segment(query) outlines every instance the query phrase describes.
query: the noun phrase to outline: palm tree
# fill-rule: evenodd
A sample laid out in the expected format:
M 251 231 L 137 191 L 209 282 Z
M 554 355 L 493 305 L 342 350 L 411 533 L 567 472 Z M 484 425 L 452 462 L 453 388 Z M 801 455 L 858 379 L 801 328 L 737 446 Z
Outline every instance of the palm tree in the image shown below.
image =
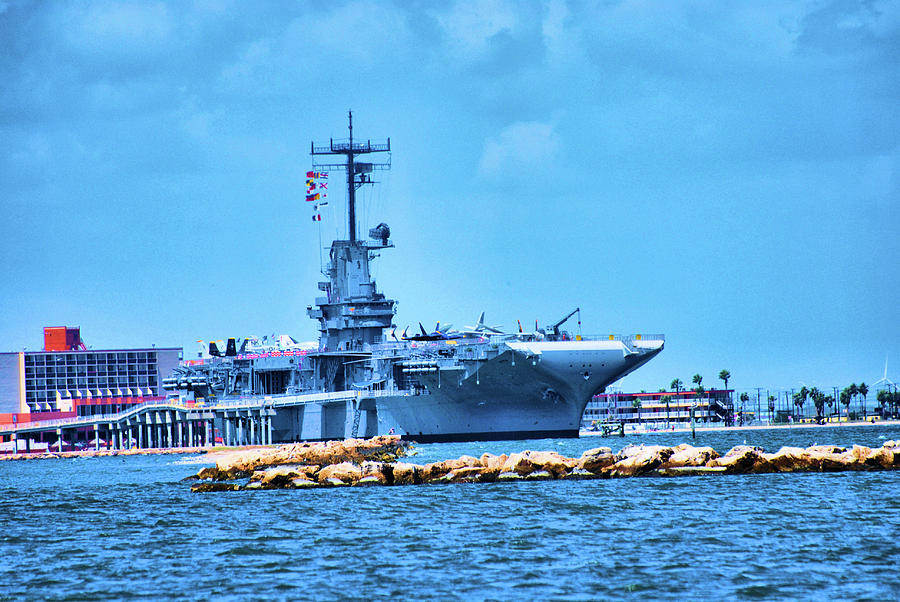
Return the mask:
M 744 425 L 743 424 L 744 404 L 749 401 L 749 396 L 747 392 L 741 393 L 739 398 L 741 402 L 741 408 L 739 413 L 740 419 L 740 426 Z M 720 373 L 720 378 L 722 377 Z M 727 389 L 727 383 L 726 386 Z
M 867 413 L 866 400 L 867 394 L 869 390 L 867 385 L 863 382 L 861 382 L 858 387 L 858 392 L 863 398 L 863 402 L 862 406 L 863 412 L 863 417 L 864 421 L 867 420 Z
M 670 384 L 670 388 L 674 390 L 675 390 L 676 394 L 680 392 L 683 386 L 683 382 L 678 378 L 674 378 Z
M 698 385 L 698 387 L 701 385 L 703 377 L 698 373 L 693 376 L 692 381 L 694 384 Z
M 852 396 L 850 387 L 845 387 L 840 394 L 840 403 L 844 405 L 847 409 L 848 414 L 849 412 L 849 408 L 851 401 Z M 857 386 L 854 383 L 853 387 Z
M 876 398 L 880 406 L 882 418 L 885 418 L 886 408 L 890 394 L 888 391 L 882 389 L 878 391 Z
M 817 422 L 821 422 L 823 420 L 824 408 L 825 405 L 824 400 L 824 394 L 819 391 L 815 386 L 809 392 L 809 398 L 813 401 L 816 411 L 816 416 Z
M 835 398 L 831 395 L 829 395 L 825 397 L 825 403 L 828 405 L 829 409 L 829 414 L 833 416 L 833 412 L 832 409 L 835 402 Z M 830 422 L 830 417 L 829 420 Z
M 793 396 L 793 404 L 797 407 L 798 411 L 798 420 L 802 419 L 803 411 L 803 406 L 808 397 L 808 390 L 804 385 L 797 394 L 796 392 Z
M 642 405 L 640 399 L 635 398 L 637 399 L 634 399 L 632 404 L 634 409 L 637 414 L 639 424 L 642 424 L 641 416 L 640 412 Z
M 720 371 L 718 378 L 724 381 L 724 387 L 727 391 L 728 387 L 728 381 L 731 377 L 731 373 L 726 368 Z
M 850 395 L 851 401 L 859 394 L 859 389 L 856 383 L 852 383 L 849 388 Z M 849 405 L 847 408 L 847 418 L 849 422 Z
M 669 426 L 670 418 L 670 405 L 671 395 L 664 395 L 661 400 L 665 402 L 666 410 L 666 428 L 670 427 Z

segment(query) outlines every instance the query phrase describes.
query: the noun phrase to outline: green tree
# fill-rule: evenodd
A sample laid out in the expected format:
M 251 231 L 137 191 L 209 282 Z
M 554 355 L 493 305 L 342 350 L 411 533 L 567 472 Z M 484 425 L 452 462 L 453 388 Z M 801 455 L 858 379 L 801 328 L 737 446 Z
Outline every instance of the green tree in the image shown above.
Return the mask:
M 840 393 L 839 399 L 841 404 L 843 404 L 849 414 L 849 408 L 852 398 L 851 387 L 845 387 Z M 855 384 L 851 386 L 854 388 L 857 386 Z
M 827 405 L 829 409 L 829 415 L 833 415 L 833 408 L 835 401 L 834 397 L 831 395 L 827 395 L 824 400 Z M 830 417 L 829 420 L 830 422 Z
M 875 398 L 878 402 L 881 412 L 881 417 L 885 418 L 886 409 L 888 404 L 888 397 L 891 394 L 882 389 Z
M 638 419 L 639 424 L 642 424 L 641 413 L 640 413 L 642 406 L 640 399 L 634 399 L 632 404 Z
M 694 389 L 695 393 L 695 397 L 698 403 L 699 403 L 703 396 L 705 392 L 705 388 L 701 385 L 697 384 L 699 385 Z
M 798 392 L 793 395 L 793 403 L 797 408 L 798 420 L 801 420 L 803 416 L 803 407 L 808 397 L 808 390 L 804 385 Z
M 674 390 L 674 391 L 679 394 L 683 387 L 683 383 L 681 379 L 678 378 L 674 378 L 670 384 L 670 388 Z
M 722 369 L 717 377 L 724 382 L 724 387 L 727 391 L 728 387 L 728 382 L 731 377 L 731 372 L 726 369 Z
M 749 396 L 747 392 L 742 392 L 739 397 L 740 403 L 741 401 L 741 406 L 739 412 L 739 425 L 742 426 L 744 418 L 744 409 L 745 403 L 749 402 Z M 721 379 L 721 373 L 720 376 Z
M 863 420 L 867 420 L 867 409 L 866 405 L 867 401 L 867 394 L 869 390 L 867 385 L 862 381 L 858 387 L 858 393 L 862 396 L 863 400 L 862 406 L 863 414 Z
M 701 383 L 702 383 L 703 377 L 698 373 L 693 376 L 692 381 L 696 386 L 694 390 L 696 401 L 698 405 L 705 391 L 705 390 Z
M 852 383 L 849 388 L 851 403 L 859 393 L 858 387 L 856 383 Z M 847 408 L 848 422 L 849 420 L 849 405 Z
M 825 398 L 824 394 L 815 387 L 809 390 L 809 397 L 812 401 L 816 410 L 816 416 L 817 422 L 822 422 L 824 417 L 824 408 L 825 404 L 824 400 Z
M 888 392 L 886 398 L 890 409 L 889 413 L 889 417 L 892 418 L 896 417 L 896 411 L 898 406 L 900 406 L 900 392 Z

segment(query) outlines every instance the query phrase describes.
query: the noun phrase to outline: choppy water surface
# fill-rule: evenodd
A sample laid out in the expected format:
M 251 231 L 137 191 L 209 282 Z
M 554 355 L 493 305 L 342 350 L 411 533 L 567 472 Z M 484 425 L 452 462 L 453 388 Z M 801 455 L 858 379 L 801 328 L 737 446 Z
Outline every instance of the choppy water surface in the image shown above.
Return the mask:
M 199 469 L 172 456 L 0 462 L 0 599 L 311 599 L 354 598 L 593 599 L 602 598 L 897 599 L 900 595 L 897 560 L 900 556 L 900 472 L 681 477 L 586 481 L 194 494 L 179 480 Z M 783 445 L 860 444 L 878 447 L 884 439 L 900 439 L 898 426 L 881 426 L 701 433 L 692 441 L 685 433 L 640 435 L 621 438 L 422 445 L 413 460 L 420 463 L 462 455 L 552 449 L 573 457 L 596 445 L 620 448 L 629 443 L 710 445 L 721 452 L 744 442 L 774 451 Z

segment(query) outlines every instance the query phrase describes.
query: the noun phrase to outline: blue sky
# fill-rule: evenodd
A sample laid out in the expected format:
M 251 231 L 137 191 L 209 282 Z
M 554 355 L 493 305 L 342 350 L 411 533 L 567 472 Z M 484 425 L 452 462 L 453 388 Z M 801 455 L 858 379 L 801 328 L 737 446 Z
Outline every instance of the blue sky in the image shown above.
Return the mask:
M 711 385 L 722 367 L 731 370 L 735 387 L 828 387 L 881 378 L 887 356 L 890 379 L 900 382 L 900 62 L 900 5 L 894 2 L 174 2 L 0 2 L 0 301 L 3 350 L 40 349 L 44 325 L 77 325 L 94 348 L 146 345 L 196 347 L 195 341 L 276 332 L 311 341 L 317 330 L 304 311 L 317 293 L 319 232 L 303 199 L 310 141 L 346 137 L 346 110 L 354 109 L 356 137 L 391 140 L 393 169 L 361 201 L 366 224 L 390 223 L 396 248 L 383 253 L 375 269 L 379 288 L 400 302 L 397 324 L 472 323 L 481 310 L 493 324 L 548 323 L 581 306 L 584 333 L 666 333 L 666 351 L 623 383 L 624 388 L 653 390 L 700 372 Z M 344 228 L 335 192 L 321 226 L 325 243 Z

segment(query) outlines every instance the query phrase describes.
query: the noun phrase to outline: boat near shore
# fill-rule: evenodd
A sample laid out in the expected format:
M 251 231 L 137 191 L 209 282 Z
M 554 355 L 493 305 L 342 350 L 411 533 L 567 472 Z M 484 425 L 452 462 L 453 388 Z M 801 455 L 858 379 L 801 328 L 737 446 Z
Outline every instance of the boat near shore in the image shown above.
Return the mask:
M 369 266 L 378 255 L 394 247 L 390 227 L 383 222 L 365 230 L 357 218 L 357 189 L 377 184 L 371 174 L 390 167 L 390 160 L 370 161 L 368 155 L 390 156 L 390 139 L 380 144 L 353 139 L 353 113 L 349 114 L 349 139 L 311 145 L 312 169 L 307 174 L 307 196 L 316 223 L 330 183 L 333 193 L 337 183 L 329 174 L 343 172 L 346 176 L 347 236 L 332 241 L 316 298 L 305 310 L 318 326 L 318 341 L 300 344 L 290 337 L 229 339 L 223 352 L 212 342 L 207 356 L 182 362 L 163 383 L 168 398 L 135 406 L 112 415 L 82 417 L 47 423 L 23 423 L 8 431 L 29 449 L 38 444 L 68 441 L 101 449 L 267 444 L 300 441 L 331 440 L 392 434 L 420 442 L 528 439 L 550 437 L 576 438 L 588 400 L 663 351 L 663 335 L 582 335 L 579 307 L 544 328 L 508 332 L 485 323 L 483 313 L 475 325 L 458 330 L 438 324 L 430 333 L 419 323 L 419 333 L 400 332 L 395 324 L 396 302 L 379 291 Z M 578 333 L 563 328 L 577 313 Z
M 561 330 L 564 323 L 580 309 L 544 329 L 508 333 L 484 324 L 482 315 L 477 325 L 461 331 L 438 327 L 415 335 L 397 334 L 395 301 L 378 291 L 369 263 L 381 252 L 393 247 L 389 225 L 381 223 L 369 230 L 368 240 L 359 237 L 360 225 L 356 217 L 356 190 L 375 183 L 369 174 L 390 167 L 390 161 L 370 162 L 361 159 L 370 154 L 391 152 L 390 142 L 355 141 L 351 113 L 348 140 L 311 145 L 313 168 L 308 174 L 308 199 L 322 201 L 317 188 L 338 170 L 346 174 L 348 238 L 333 241 L 323 273 L 328 279 L 317 283 L 322 294 L 306 311 L 319 325 L 319 339 L 316 349 L 295 350 L 265 349 L 260 353 L 235 353 L 180 367 L 164 386 L 213 407 L 293 395 L 343 395 L 352 399 L 313 403 L 280 404 L 272 417 L 273 441 L 324 439 L 396 433 L 420 442 L 577 437 L 584 408 L 591 397 L 650 360 L 664 348 L 664 336 L 586 336 Z M 320 157 L 343 157 L 341 162 L 320 161 Z

